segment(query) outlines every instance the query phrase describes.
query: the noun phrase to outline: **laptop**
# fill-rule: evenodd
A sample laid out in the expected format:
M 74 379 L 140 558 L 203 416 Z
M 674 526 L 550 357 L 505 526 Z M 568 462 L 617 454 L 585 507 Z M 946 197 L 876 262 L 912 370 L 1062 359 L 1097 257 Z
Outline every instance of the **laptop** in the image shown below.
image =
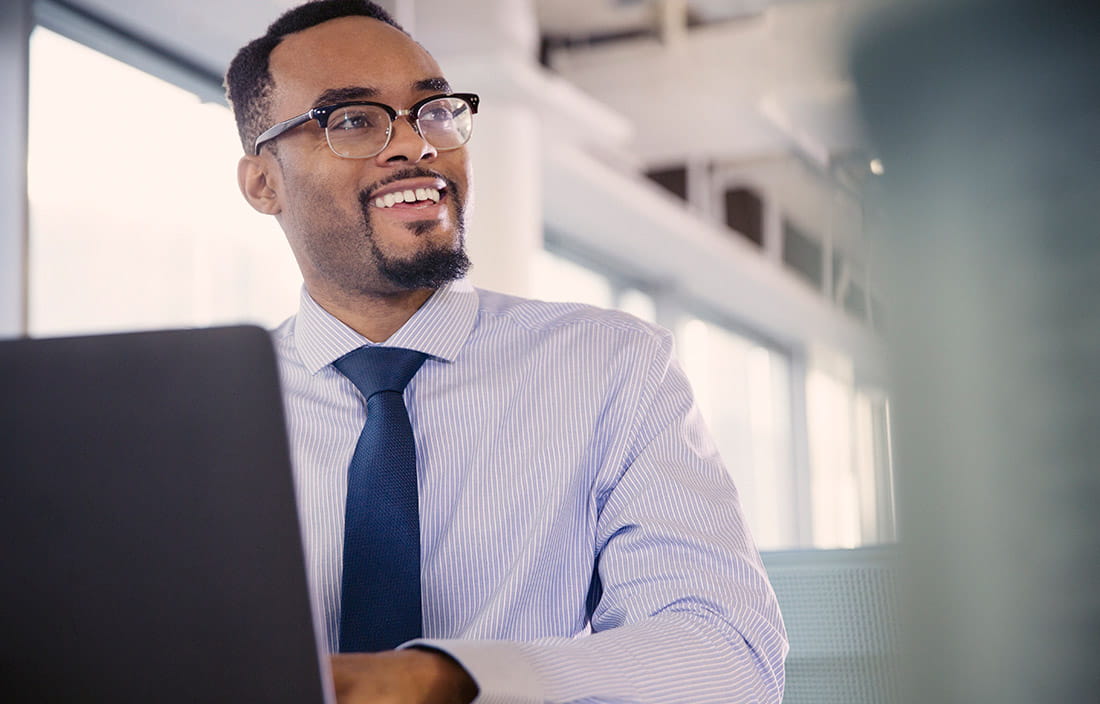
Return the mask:
M 312 617 L 275 358 L 268 333 L 257 327 L 235 327 L 0 342 L 0 532 L 4 545 L 0 573 L 0 686 L 5 702 L 251 702 L 309 704 L 333 701 L 327 663 Z

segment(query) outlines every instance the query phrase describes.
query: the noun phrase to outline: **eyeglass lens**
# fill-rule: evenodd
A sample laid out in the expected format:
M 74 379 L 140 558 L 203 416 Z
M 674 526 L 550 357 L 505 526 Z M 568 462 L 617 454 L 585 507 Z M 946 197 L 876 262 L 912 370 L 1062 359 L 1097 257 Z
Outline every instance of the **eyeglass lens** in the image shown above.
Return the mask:
M 344 157 L 361 158 L 375 156 L 385 148 L 388 142 L 392 126 L 389 114 L 379 107 L 367 105 L 353 105 L 338 109 L 329 116 L 326 131 L 328 142 L 333 151 Z M 462 99 L 446 97 L 428 102 L 419 109 L 415 119 L 417 130 L 423 139 L 439 150 L 454 149 L 466 144 L 472 131 L 472 112 L 468 104 Z

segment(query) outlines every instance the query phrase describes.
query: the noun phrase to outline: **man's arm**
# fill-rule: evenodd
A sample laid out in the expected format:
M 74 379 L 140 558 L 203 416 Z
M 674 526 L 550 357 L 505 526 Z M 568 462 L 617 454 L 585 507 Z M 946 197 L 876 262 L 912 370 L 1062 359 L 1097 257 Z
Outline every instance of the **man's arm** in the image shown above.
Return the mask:
M 443 640 L 417 641 L 450 653 L 472 676 L 482 690 L 476 702 L 570 702 L 693 703 L 742 701 L 779 702 L 782 694 L 786 637 L 775 598 L 743 519 L 736 492 L 695 407 L 686 378 L 671 357 L 671 337 L 666 333 L 652 357 L 643 392 L 631 423 L 632 440 L 614 476 L 601 477 L 597 487 L 599 512 L 594 550 L 601 593 L 591 616 L 592 634 L 574 638 L 550 638 L 527 642 Z

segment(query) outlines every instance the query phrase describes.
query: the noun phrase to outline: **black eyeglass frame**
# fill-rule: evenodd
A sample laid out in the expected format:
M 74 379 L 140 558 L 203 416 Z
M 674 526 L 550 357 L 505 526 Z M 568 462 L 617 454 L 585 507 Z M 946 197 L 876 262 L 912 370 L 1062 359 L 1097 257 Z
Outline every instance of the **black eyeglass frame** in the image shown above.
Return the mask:
M 313 108 L 302 114 L 277 123 L 258 136 L 254 145 L 254 153 L 258 156 L 263 145 L 288 131 L 315 119 L 321 128 L 326 130 L 329 117 L 338 109 L 358 105 L 378 107 L 386 112 L 390 119 L 386 141 L 378 152 L 369 156 L 357 157 L 348 157 L 338 154 L 342 158 L 370 158 L 382 152 L 388 145 L 392 136 L 393 123 L 400 117 L 409 115 L 412 128 L 423 138 L 418 123 L 420 110 L 430 102 L 445 98 L 453 98 L 462 100 L 468 104 L 472 115 L 477 115 L 480 98 L 476 93 L 448 93 L 429 96 L 418 101 L 407 109 L 399 110 L 382 103 L 370 101 L 348 101 Z M 457 149 L 464 144 L 446 148 L 434 147 L 441 150 Z

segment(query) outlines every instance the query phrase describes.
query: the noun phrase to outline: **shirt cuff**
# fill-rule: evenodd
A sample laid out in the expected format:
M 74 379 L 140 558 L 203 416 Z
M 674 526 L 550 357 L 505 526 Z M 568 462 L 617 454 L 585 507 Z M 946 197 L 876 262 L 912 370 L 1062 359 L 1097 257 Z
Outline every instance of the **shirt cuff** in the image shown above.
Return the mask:
M 516 643 L 507 641 L 442 639 L 420 639 L 401 644 L 400 649 L 415 647 L 435 649 L 446 653 L 462 666 L 479 687 L 479 693 L 472 704 L 543 704 L 545 700 L 544 690 L 539 677 Z

